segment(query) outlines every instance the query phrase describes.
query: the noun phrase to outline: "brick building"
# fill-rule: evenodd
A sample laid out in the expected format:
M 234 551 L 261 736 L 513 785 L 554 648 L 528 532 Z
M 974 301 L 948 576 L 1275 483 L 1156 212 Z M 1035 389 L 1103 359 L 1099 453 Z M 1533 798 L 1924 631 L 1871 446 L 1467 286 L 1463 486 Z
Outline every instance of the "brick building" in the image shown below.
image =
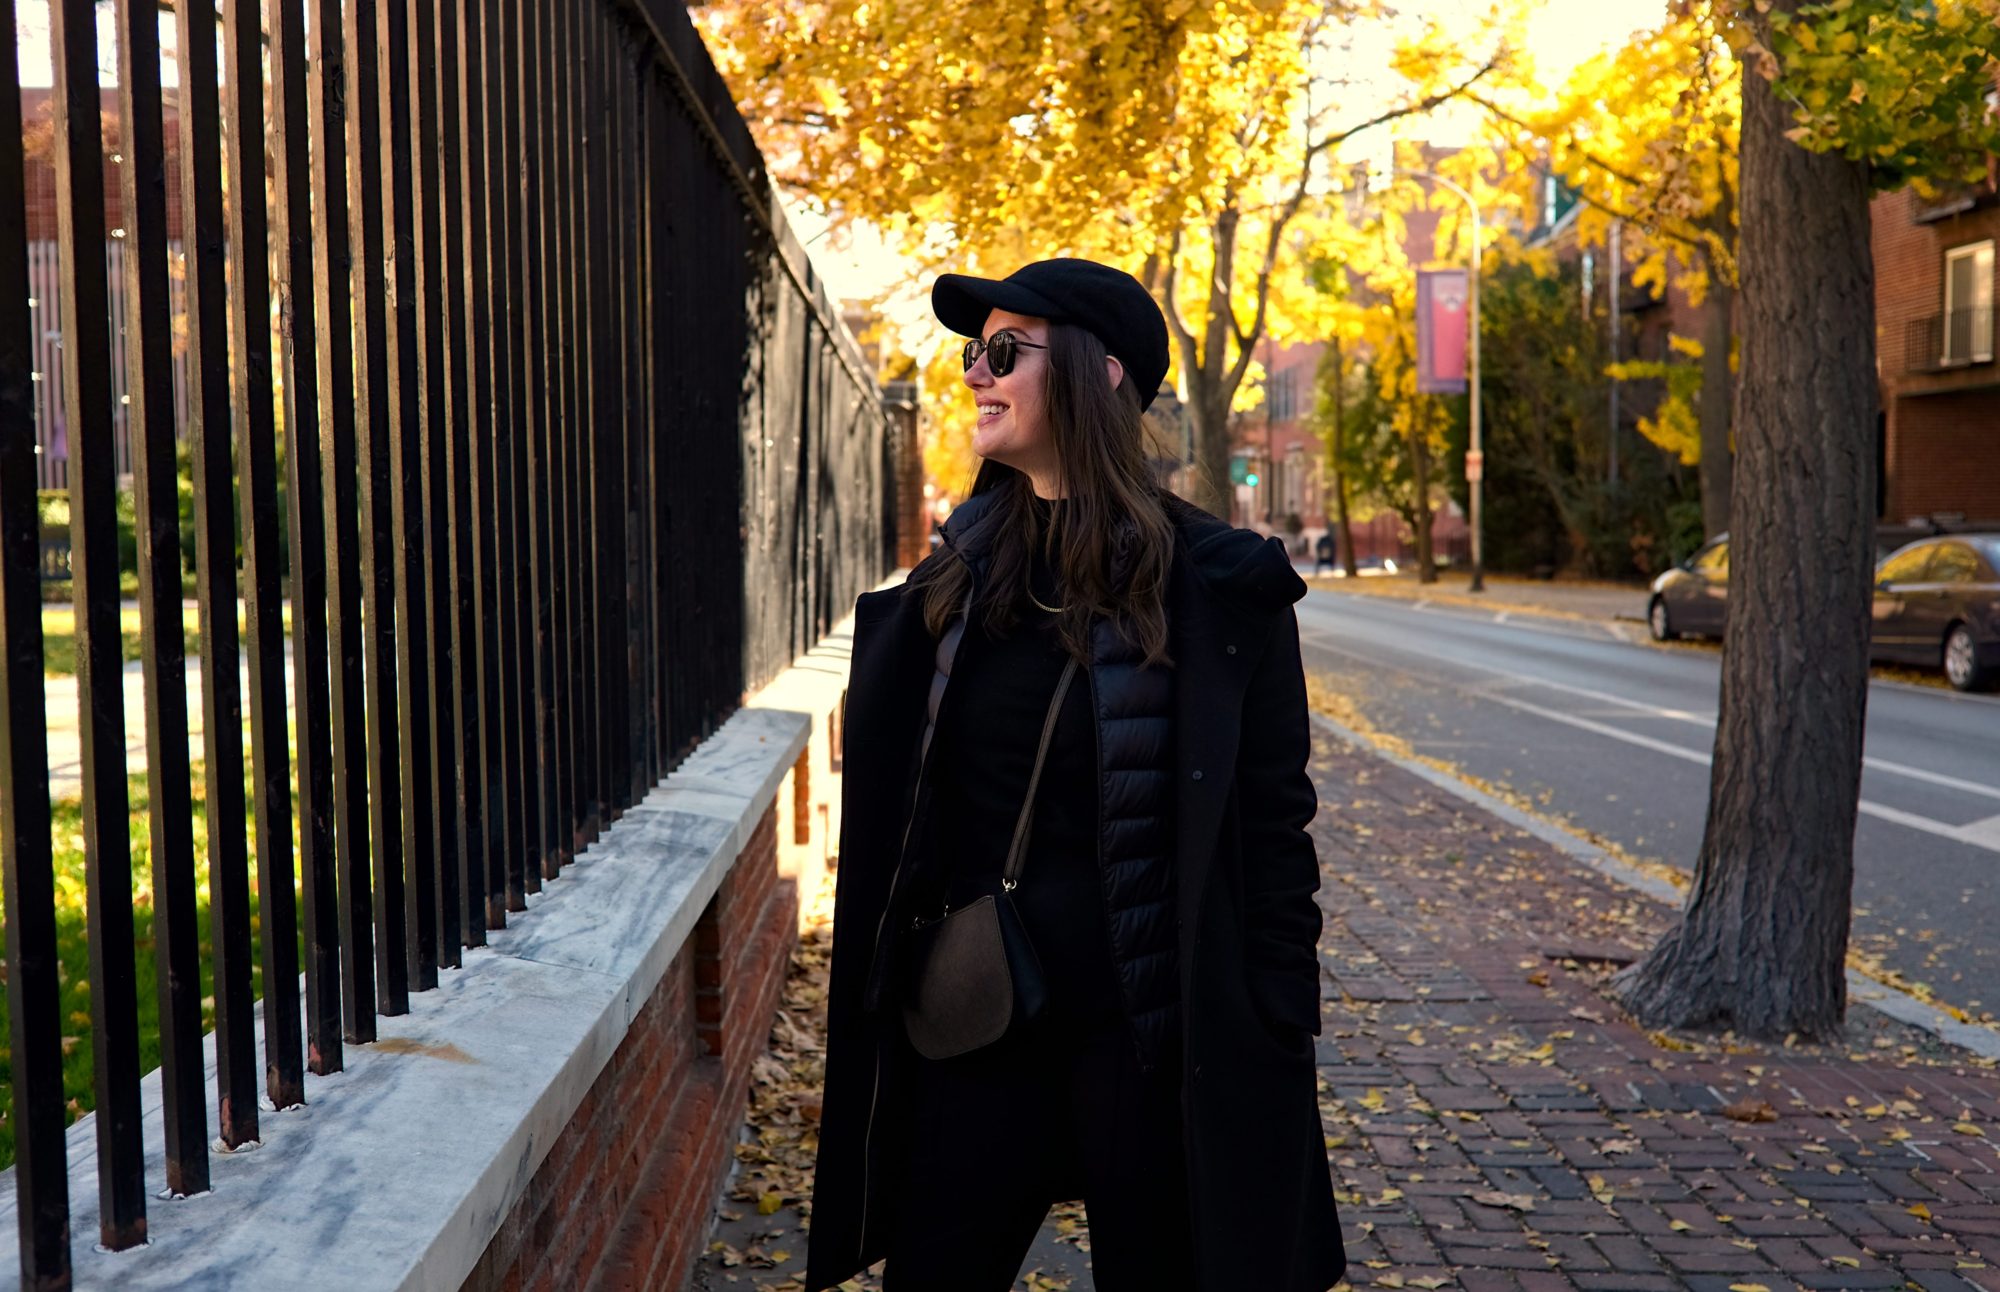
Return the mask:
M 38 487 L 49 490 L 68 487 L 67 465 L 73 451 L 62 409 L 60 270 L 53 89 L 23 86 L 20 91 L 24 139 L 25 216 L 28 242 L 31 341 L 34 357 Z M 129 388 L 123 332 L 127 307 L 124 265 L 124 209 L 121 183 L 123 160 L 119 147 L 121 123 L 117 89 L 100 89 L 100 119 L 102 128 L 106 274 L 109 299 L 108 325 L 112 334 L 113 448 L 117 471 L 124 476 L 132 467 L 124 397 Z M 179 125 L 171 102 L 162 108 L 169 259 L 169 309 L 176 317 L 184 313 L 184 280 L 177 267 L 183 213 L 180 198 Z M 184 424 L 185 359 L 178 346 L 173 356 L 176 419 Z
M 1323 451 L 1311 421 L 1318 368 L 1325 346 L 1322 342 L 1275 344 L 1267 340 L 1258 353 L 1267 368 L 1264 404 L 1232 419 L 1232 480 L 1235 486 L 1237 523 L 1269 532 L 1288 533 L 1288 517 L 1296 515 L 1305 528 L 1320 530 L 1325 505 Z
M 1995 361 L 1996 246 L 2000 244 L 2000 185 L 1991 174 L 1987 182 L 1930 202 L 1908 189 L 1879 196 L 1872 206 L 1880 409 L 1878 416 L 1878 516 L 1892 523 L 1947 514 L 1975 521 L 2000 520 L 2000 367 Z

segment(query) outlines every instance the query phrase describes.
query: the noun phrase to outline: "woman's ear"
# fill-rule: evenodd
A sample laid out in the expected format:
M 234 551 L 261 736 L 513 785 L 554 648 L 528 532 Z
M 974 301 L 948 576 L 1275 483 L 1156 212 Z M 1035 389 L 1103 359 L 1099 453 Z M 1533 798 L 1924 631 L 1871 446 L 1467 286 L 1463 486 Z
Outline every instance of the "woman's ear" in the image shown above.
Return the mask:
M 1106 355 L 1107 374 L 1110 386 L 1113 390 L 1117 389 L 1124 375 L 1124 371 L 1121 361 L 1114 356 Z

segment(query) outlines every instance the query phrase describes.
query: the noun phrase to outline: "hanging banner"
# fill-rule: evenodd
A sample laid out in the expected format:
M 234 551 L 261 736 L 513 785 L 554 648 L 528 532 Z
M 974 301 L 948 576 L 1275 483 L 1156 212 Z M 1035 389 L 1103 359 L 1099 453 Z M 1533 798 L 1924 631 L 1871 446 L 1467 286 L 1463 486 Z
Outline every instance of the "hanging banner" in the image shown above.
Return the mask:
M 1417 391 L 1428 394 L 1464 394 L 1467 389 L 1466 360 L 1468 337 L 1468 278 L 1465 269 L 1418 270 L 1416 295 Z

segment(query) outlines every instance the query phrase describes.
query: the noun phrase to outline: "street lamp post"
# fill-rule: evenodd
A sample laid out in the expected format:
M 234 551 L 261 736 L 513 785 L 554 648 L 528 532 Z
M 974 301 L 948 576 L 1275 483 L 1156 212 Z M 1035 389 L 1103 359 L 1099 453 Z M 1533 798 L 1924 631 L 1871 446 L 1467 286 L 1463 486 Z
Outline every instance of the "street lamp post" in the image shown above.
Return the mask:
M 1470 343 L 1469 366 L 1470 392 L 1469 447 L 1466 473 L 1469 486 L 1472 566 L 1470 591 L 1483 592 L 1483 458 L 1480 383 L 1480 269 L 1482 261 L 1482 222 L 1478 203 L 1471 193 L 1453 181 L 1428 171 L 1391 167 L 1391 173 L 1402 177 L 1431 180 L 1466 201 L 1471 214 L 1472 232 L 1469 313 Z

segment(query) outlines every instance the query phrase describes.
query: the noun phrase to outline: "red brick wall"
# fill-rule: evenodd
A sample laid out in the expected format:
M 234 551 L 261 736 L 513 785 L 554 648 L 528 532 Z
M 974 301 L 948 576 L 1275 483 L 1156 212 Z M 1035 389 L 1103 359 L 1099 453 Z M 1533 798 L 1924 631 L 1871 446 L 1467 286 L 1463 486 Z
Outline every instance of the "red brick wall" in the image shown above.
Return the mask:
M 533 1177 L 465 1284 L 467 1289 L 531 1292 L 560 1288 L 651 1289 L 682 1287 L 705 1238 L 712 1205 L 740 1126 L 752 1059 L 763 1050 L 797 933 L 796 884 L 777 875 L 777 813 L 768 808 L 744 851 L 625 1038 Z
M 25 87 L 20 90 L 26 155 L 24 167 L 27 234 L 29 241 L 54 241 L 58 232 L 58 208 L 55 170 L 54 91 L 45 87 Z M 100 91 L 101 125 L 105 155 L 103 163 L 104 213 L 106 234 L 125 225 L 120 165 L 111 159 L 118 154 L 122 120 L 116 89 L 104 89 Z M 178 121 L 175 107 L 163 103 L 163 140 L 166 162 L 168 240 L 179 240 L 182 235 Z
M 1912 373 L 1907 333 L 1911 322 L 1938 314 L 1943 308 L 1943 256 L 1947 249 L 1990 238 L 2000 243 L 2000 205 L 1988 198 L 1974 209 L 1925 224 L 1914 221 L 1920 201 L 1912 190 L 1904 190 L 1877 197 L 1871 211 L 1876 283 L 1877 345 L 1885 424 L 1883 518 L 1891 521 L 1938 512 L 1961 512 L 1973 519 L 2000 519 L 2000 369 L 1990 363 L 1944 373 Z
M 1886 518 L 1892 520 L 1941 512 L 1961 512 L 1972 521 L 2000 520 L 2000 390 L 1981 391 L 1897 399 L 1891 418 L 1891 443 L 1902 450 L 1892 456 Z

